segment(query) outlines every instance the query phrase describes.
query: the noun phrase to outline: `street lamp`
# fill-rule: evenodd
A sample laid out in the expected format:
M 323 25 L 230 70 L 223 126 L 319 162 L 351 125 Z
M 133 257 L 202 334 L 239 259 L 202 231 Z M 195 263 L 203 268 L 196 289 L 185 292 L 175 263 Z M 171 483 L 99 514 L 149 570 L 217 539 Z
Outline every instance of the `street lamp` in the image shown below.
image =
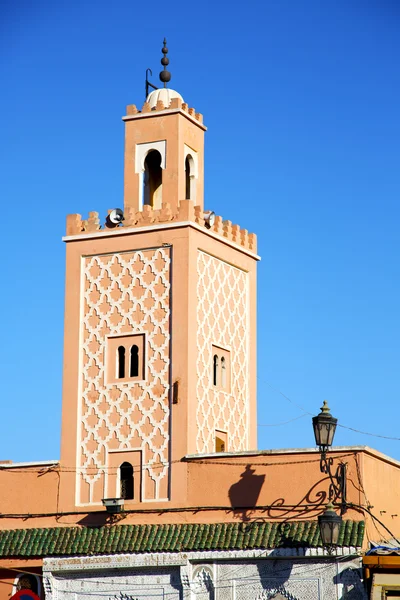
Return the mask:
M 318 521 L 321 539 L 323 546 L 332 547 L 337 545 L 342 521 L 342 517 L 335 512 L 333 508 L 333 504 L 329 502 L 326 509 L 322 515 L 318 516 Z
M 108 514 L 113 515 L 120 514 L 123 509 L 124 503 L 124 499 L 122 498 L 105 498 L 107 499 L 102 499 L 102 502 L 105 507 Z
M 315 417 L 312 420 L 316 444 L 319 448 L 323 456 L 326 456 L 326 453 L 332 445 L 337 423 L 337 419 L 330 414 L 330 410 L 327 402 L 325 399 L 321 408 L 321 412 Z
M 333 457 L 327 457 L 327 453 L 332 446 L 338 420 L 331 415 L 327 401 L 325 400 L 319 414 L 312 419 L 316 444 L 319 448 L 320 454 L 320 469 L 322 473 L 327 474 L 330 480 L 328 499 L 329 501 L 324 513 L 318 517 L 321 539 L 324 546 L 331 547 L 337 545 L 342 518 L 347 509 L 346 494 L 346 471 L 347 467 L 345 463 L 340 463 L 337 468 L 335 474 L 332 473 Z M 340 503 L 340 515 L 334 512 L 333 502 Z

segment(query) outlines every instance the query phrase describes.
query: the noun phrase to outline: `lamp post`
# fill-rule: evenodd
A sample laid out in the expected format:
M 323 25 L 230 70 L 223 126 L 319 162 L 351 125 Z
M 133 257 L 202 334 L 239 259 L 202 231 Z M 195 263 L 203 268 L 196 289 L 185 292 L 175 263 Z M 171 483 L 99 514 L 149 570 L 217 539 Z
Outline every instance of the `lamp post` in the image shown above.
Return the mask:
M 347 510 L 346 493 L 346 464 L 342 463 L 339 464 L 335 473 L 332 473 L 333 457 L 327 457 L 327 453 L 332 446 L 338 420 L 331 415 L 327 401 L 324 401 L 319 414 L 312 419 L 316 444 L 319 448 L 320 454 L 320 469 L 322 473 L 327 474 L 330 480 L 328 499 L 329 501 L 326 509 L 323 514 L 318 517 L 321 539 L 324 546 L 331 547 L 337 545 L 342 516 Z M 340 503 L 340 517 L 334 510 L 333 503 Z

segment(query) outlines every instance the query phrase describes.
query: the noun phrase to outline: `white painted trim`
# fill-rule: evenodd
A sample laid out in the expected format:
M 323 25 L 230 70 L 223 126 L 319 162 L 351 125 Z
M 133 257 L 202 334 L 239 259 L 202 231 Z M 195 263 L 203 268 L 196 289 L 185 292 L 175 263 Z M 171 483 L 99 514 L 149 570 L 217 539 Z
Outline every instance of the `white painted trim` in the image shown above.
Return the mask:
M 54 460 L 52 461 L 39 461 L 25 462 L 7 463 L 3 463 L 5 464 L 0 463 L 0 470 L 7 469 L 27 467 L 44 466 L 54 466 L 59 465 L 60 461 L 58 460 Z
M 76 445 L 75 450 L 76 454 L 75 459 L 76 468 L 75 481 L 75 502 L 76 506 L 80 506 L 81 494 L 82 475 L 79 469 L 80 468 L 82 452 L 82 437 L 81 433 L 82 421 L 82 379 L 83 357 L 83 322 L 85 298 L 84 299 L 85 291 L 84 265 L 85 257 L 81 256 L 79 264 L 80 272 L 79 276 L 80 280 L 79 307 L 79 322 L 78 369 L 77 396 Z
M 144 357 L 144 379 L 126 380 L 122 380 L 118 382 L 108 382 L 108 367 L 107 360 L 108 362 L 107 351 L 107 343 L 104 344 L 104 387 L 107 389 L 111 388 L 116 385 L 124 386 L 129 389 L 139 381 L 148 383 L 148 378 L 147 359 L 146 361 L 147 354 L 145 351 L 147 347 L 148 341 L 148 333 L 145 331 L 140 331 L 124 334 L 110 334 L 105 336 L 106 340 L 110 338 L 123 338 L 140 336 L 144 337 L 143 349 Z
M 134 115 L 128 115 L 121 117 L 124 122 L 145 118 L 151 118 L 168 115 L 175 114 L 180 114 L 196 125 L 205 132 L 208 128 L 188 113 L 180 109 L 165 109 L 161 111 L 153 111 L 145 113 L 138 113 Z
M 139 197 L 138 206 L 138 210 L 141 211 L 143 210 L 144 200 L 143 196 L 144 180 L 144 171 L 139 172 L 139 194 L 138 199 Z
M 233 457 L 264 456 L 286 454 L 299 454 L 303 453 L 318 454 L 320 453 L 319 449 L 314 447 L 313 448 L 307 447 L 309 448 L 289 448 L 265 450 L 259 450 L 225 453 L 224 459 L 228 456 Z M 365 452 L 382 459 L 387 459 L 389 460 L 398 466 L 400 466 L 400 462 L 390 458 L 367 446 L 337 446 L 328 451 L 334 458 L 336 453 L 344 453 Z M 220 456 L 220 453 L 206 453 L 204 454 L 194 454 L 186 455 L 184 458 L 188 460 L 192 460 L 208 458 L 208 457 L 213 458 Z
M 135 151 L 135 173 L 143 173 L 145 168 L 144 163 L 147 155 L 153 150 L 158 151 L 161 156 L 161 168 L 164 169 L 166 168 L 166 140 L 160 140 L 152 142 L 136 144 Z
M 249 250 L 217 234 L 211 230 L 205 228 L 192 221 L 183 221 L 181 222 L 175 222 L 159 223 L 152 225 L 132 228 L 124 227 L 117 228 L 113 230 L 99 230 L 95 232 L 85 233 L 62 237 L 62 241 L 67 242 L 115 236 L 120 235 L 139 234 L 147 232 L 168 229 L 180 228 L 189 226 L 207 235 L 224 243 L 229 246 L 238 250 L 260 262 L 261 257 Z
M 183 170 L 185 170 L 185 164 L 186 158 L 189 154 L 190 155 L 193 161 L 194 167 L 193 173 L 192 174 L 196 180 L 198 177 L 198 155 L 197 151 L 196 151 L 186 144 L 184 144 L 184 157 Z

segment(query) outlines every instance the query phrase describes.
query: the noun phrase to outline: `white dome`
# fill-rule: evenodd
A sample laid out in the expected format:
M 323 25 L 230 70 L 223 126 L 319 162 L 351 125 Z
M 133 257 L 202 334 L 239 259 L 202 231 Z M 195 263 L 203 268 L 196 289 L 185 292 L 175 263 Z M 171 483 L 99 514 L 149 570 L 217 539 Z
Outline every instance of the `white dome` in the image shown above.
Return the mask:
M 151 92 L 148 96 L 146 100 L 150 105 L 150 108 L 155 108 L 158 100 L 161 100 L 163 103 L 165 108 L 169 108 L 172 98 L 179 98 L 183 103 L 183 98 L 179 93 L 172 89 L 168 88 L 161 88 Z

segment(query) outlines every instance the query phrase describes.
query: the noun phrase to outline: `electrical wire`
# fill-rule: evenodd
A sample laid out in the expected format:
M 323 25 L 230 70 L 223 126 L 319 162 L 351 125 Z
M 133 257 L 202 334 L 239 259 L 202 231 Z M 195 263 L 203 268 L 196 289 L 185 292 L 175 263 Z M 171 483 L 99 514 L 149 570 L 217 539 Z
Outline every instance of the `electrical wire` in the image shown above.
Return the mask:
M 400 437 L 390 436 L 365 431 L 361 430 L 338 423 L 337 426 L 363 435 L 396 441 L 400 441 Z M 257 376 L 257 380 L 258 379 L 267 385 L 271 389 L 279 394 L 293 405 L 295 406 L 304 413 L 303 417 L 304 416 L 308 415 L 312 417 L 314 415 L 305 409 L 299 404 L 295 402 L 280 390 L 272 385 L 264 379 Z

